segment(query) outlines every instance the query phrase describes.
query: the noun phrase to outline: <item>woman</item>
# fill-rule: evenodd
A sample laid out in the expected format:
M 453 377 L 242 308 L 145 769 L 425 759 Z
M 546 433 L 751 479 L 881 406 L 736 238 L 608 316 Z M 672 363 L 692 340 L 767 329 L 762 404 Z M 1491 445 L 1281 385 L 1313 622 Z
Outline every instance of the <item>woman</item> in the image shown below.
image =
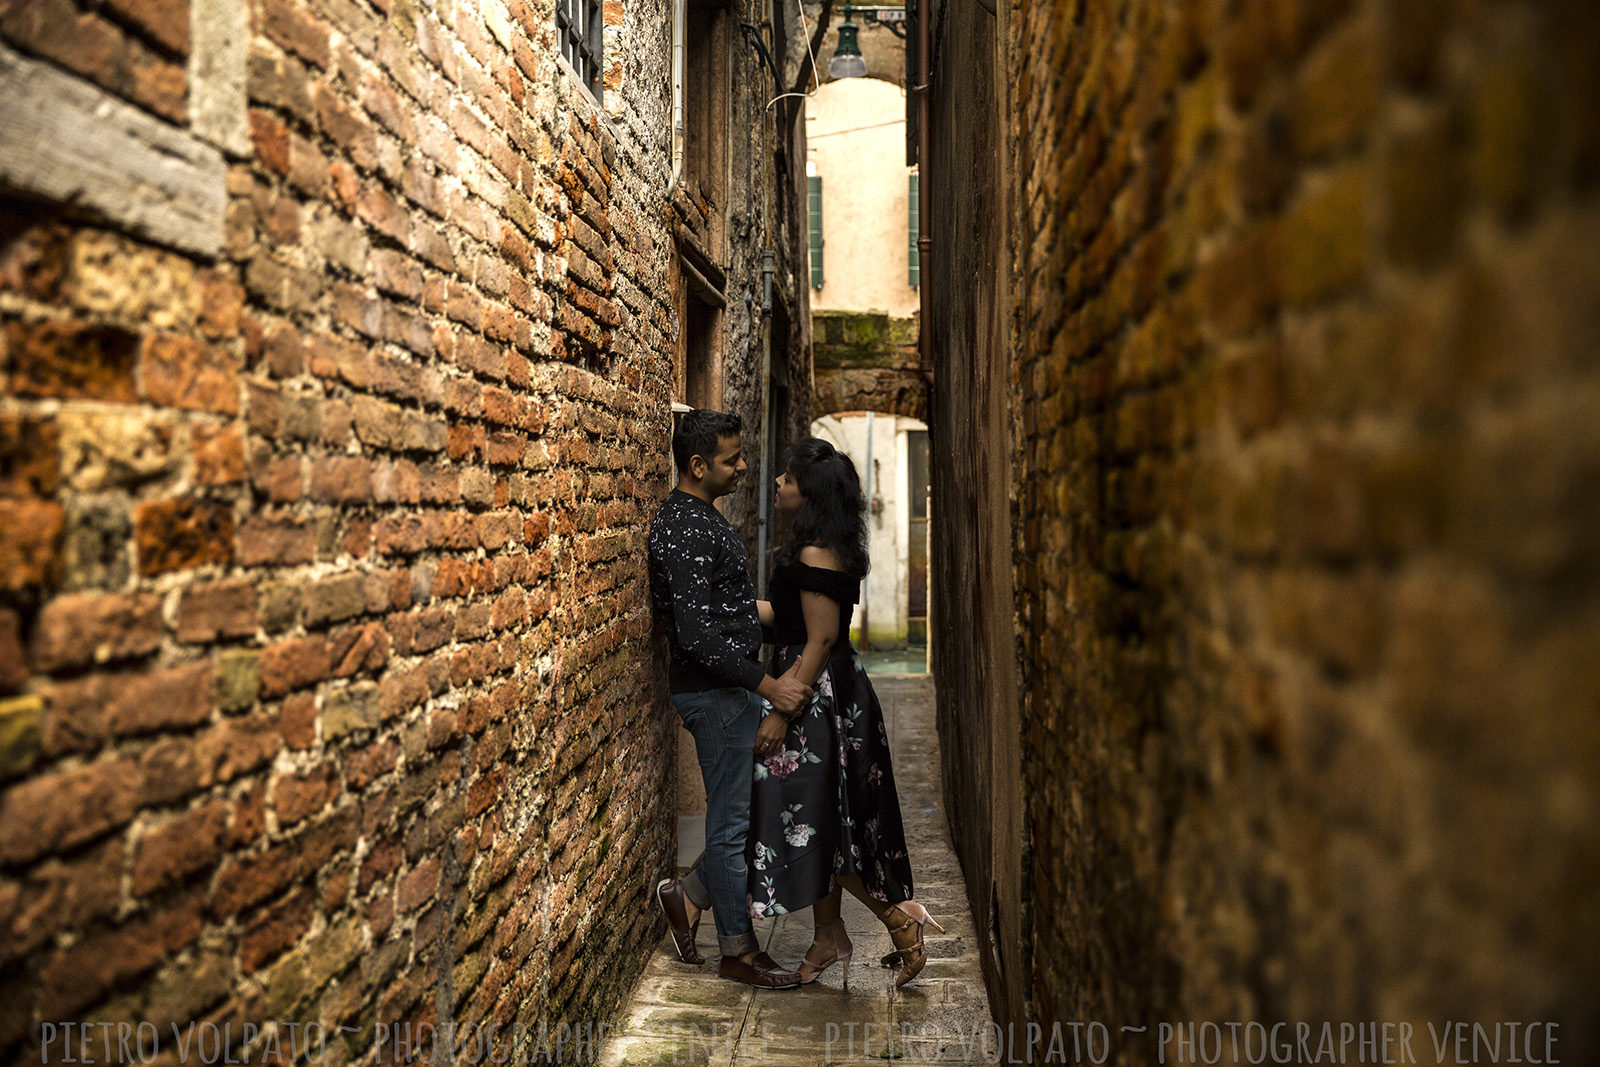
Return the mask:
M 852 946 L 840 917 L 841 889 L 847 889 L 887 926 L 902 966 L 897 988 L 912 980 L 925 966 L 924 924 L 943 930 L 912 897 L 913 886 L 881 707 L 848 638 L 849 620 L 868 566 L 865 500 L 852 460 L 821 439 L 807 438 L 794 447 L 776 487 L 776 507 L 794 515 L 792 543 L 779 556 L 771 581 L 771 603 L 759 603 L 763 624 L 775 630 L 774 677 L 793 674 L 816 692 L 782 733 L 765 724 L 756 739 L 756 767 L 747 858 L 751 915 L 760 918 L 813 907 L 814 939 L 799 969 L 803 983 L 813 982 L 835 962 L 843 964 L 846 989 Z

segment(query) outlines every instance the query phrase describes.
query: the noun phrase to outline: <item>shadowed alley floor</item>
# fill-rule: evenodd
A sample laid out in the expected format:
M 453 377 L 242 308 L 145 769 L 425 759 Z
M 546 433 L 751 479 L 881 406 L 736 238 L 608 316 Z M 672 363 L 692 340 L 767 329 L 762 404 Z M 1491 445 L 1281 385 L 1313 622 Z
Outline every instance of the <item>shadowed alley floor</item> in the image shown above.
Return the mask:
M 989 1011 L 960 871 L 947 834 L 939 777 L 932 681 L 925 676 L 876 676 L 873 681 L 884 708 L 915 881 L 917 897 L 949 932 L 927 931 L 928 965 L 916 981 L 901 991 L 894 988 L 895 971 L 881 967 L 878 960 L 893 947 L 886 932 L 867 910 L 847 895 L 843 914 L 854 945 L 850 989 L 845 992 L 837 965 L 814 984 L 790 991 L 763 991 L 717 977 L 715 932 L 709 919 L 701 924 L 698 946 L 709 962 L 696 967 L 680 963 L 667 938 L 660 944 L 602 1056 L 603 1064 L 816 1065 L 901 1059 L 911 1062 L 974 1062 L 983 1060 Z M 756 923 L 757 934 L 766 950 L 783 964 L 796 966 L 811 940 L 810 910 Z

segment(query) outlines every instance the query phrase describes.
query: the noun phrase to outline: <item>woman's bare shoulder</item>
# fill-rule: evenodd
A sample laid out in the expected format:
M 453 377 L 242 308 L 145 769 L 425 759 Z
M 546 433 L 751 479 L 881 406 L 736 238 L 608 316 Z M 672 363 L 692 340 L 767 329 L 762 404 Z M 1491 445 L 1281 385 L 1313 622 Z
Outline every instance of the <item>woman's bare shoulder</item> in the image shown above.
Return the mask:
M 822 546 L 812 545 L 806 545 L 801 548 L 797 558 L 800 563 L 809 566 L 828 570 L 843 571 L 844 567 L 837 554 L 833 549 Z

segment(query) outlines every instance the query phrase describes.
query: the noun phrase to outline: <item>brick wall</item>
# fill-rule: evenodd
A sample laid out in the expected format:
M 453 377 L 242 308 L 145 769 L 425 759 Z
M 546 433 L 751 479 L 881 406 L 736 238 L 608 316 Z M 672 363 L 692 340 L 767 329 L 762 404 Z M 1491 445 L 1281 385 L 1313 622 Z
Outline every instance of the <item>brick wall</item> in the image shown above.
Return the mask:
M 630 985 L 659 929 L 646 890 L 672 857 L 672 725 L 652 635 L 642 554 L 647 519 L 666 488 L 674 316 L 667 207 L 670 4 L 657 0 L 607 2 L 605 104 L 597 105 L 559 65 L 551 3 L 221 0 L 204 4 L 0 2 L 0 77 L 21 118 L 0 155 L 0 527 L 0 1049 L 7 1061 L 37 1060 L 38 1024 L 51 1021 L 313 1021 L 361 1028 L 332 1052 L 336 1063 L 368 1053 L 375 1022 L 601 1022 Z M 775 193 L 761 174 L 737 184 L 734 208 L 757 215 Z M 741 291 L 759 290 L 759 257 L 729 270 Z
M 1267 1019 L 1556 1020 L 1574 1061 L 1595 1055 L 1600 675 L 1592 649 L 1600 620 L 1600 545 L 1593 513 L 1600 456 L 1600 122 L 1600 24 L 1593 6 L 1574 2 L 1465 4 L 1255 0 L 1233 5 L 1133 3 L 1002 3 L 999 54 L 1010 92 L 944 98 L 945 118 L 1006 127 L 1003 246 L 1012 258 L 1017 592 L 1027 864 L 1017 905 L 1026 910 L 1027 1013 L 1048 1020 Z M 981 547 L 976 534 L 945 528 L 963 575 Z M 925 196 L 958 196 L 964 172 L 924 175 Z M 951 270 L 953 227 L 934 231 L 933 271 Z M 957 813 L 988 817 L 972 786 L 957 784 Z M 980 695 L 966 715 L 999 722 L 1012 712 Z M 1155 1058 L 1150 1038 L 1118 1039 L 1133 1063 Z M 976 430 L 953 443 L 956 456 L 984 440 Z

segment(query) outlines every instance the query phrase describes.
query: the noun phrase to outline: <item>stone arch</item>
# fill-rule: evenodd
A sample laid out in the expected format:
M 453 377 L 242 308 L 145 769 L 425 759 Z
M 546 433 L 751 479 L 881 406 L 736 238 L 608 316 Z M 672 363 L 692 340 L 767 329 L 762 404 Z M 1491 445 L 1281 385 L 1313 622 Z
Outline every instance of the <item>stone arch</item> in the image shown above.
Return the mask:
M 928 422 L 927 384 L 919 370 L 884 369 L 868 368 L 817 373 L 813 419 L 829 415 L 866 412 L 897 415 Z
M 902 318 L 878 312 L 817 311 L 813 313 L 813 342 L 814 368 L 813 418 L 853 411 L 872 411 L 929 421 L 928 382 L 918 355 L 919 317 Z

